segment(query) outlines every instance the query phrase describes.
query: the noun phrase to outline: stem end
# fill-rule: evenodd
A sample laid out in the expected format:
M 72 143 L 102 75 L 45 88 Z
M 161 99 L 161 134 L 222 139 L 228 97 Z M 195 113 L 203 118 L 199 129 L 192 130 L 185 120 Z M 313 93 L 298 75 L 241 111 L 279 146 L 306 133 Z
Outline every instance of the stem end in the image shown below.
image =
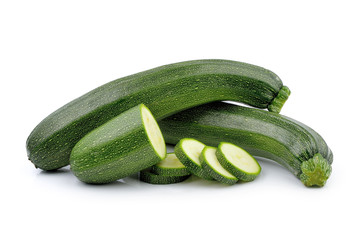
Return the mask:
M 302 181 L 304 185 L 308 187 L 315 186 L 323 187 L 326 183 L 327 179 L 331 176 L 332 168 L 328 161 L 324 158 L 322 156 L 319 152 L 313 156 L 314 157 L 302 163 L 301 166 L 302 173 L 300 176 L 300 180 Z
M 279 113 L 281 110 L 281 109 L 288 98 L 290 96 L 291 92 L 289 88 L 285 86 L 283 86 L 280 90 L 278 94 L 272 101 L 268 106 L 268 110 L 271 112 Z

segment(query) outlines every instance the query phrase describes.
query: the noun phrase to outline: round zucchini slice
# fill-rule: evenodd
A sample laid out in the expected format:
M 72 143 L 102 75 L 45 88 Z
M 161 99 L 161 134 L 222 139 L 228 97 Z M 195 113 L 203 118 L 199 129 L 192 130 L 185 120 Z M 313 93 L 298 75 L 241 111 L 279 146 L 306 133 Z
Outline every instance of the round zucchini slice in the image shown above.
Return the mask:
M 158 175 L 149 171 L 150 170 L 144 170 L 140 172 L 140 181 L 141 181 L 152 184 L 172 184 L 182 182 L 189 178 L 192 175 L 178 176 L 170 176 Z
M 200 160 L 203 168 L 209 175 L 219 182 L 226 184 L 232 185 L 236 183 L 239 179 L 237 178 L 222 167 L 217 158 L 216 155 L 217 148 L 208 146 L 205 146 L 200 156 Z
M 152 167 L 151 171 L 156 174 L 160 175 L 169 176 L 181 176 L 190 175 L 191 173 L 181 162 L 176 156 L 175 153 L 168 153 L 165 159 L 161 161 Z
M 206 145 L 195 139 L 189 138 L 184 138 L 179 141 L 176 145 L 174 149 L 174 151 L 179 160 L 188 168 L 191 173 L 201 178 L 208 180 L 213 180 L 213 179 L 202 167 L 199 158 L 203 149 Z
M 261 168 L 259 164 L 256 159 L 243 149 L 231 143 L 225 142 L 221 142 L 218 147 L 217 152 L 216 150 L 216 155 L 221 165 L 228 171 L 240 180 L 243 181 L 251 181 L 255 179 L 261 171 Z

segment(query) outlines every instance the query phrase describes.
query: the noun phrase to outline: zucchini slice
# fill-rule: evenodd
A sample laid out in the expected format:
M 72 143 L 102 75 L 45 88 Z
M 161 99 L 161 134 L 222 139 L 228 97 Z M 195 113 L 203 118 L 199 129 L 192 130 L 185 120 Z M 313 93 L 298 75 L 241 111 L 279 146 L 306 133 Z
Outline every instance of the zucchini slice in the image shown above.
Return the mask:
M 251 181 L 255 179 L 260 172 L 261 168 L 258 162 L 247 152 L 243 149 L 231 143 L 221 142 L 218 147 L 217 152 L 216 150 L 216 155 L 219 161 L 224 168 L 235 176 L 239 179 L 243 181 Z
M 190 175 L 191 173 L 181 162 L 176 156 L 175 153 L 168 153 L 165 159 L 156 164 L 157 165 L 152 166 L 151 171 L 156 174 L 166 176 L 181 176 Z
M 205 146 L 200 156 L 200 160 L 203 168 L 208 174 L 216 180 L 222 183 L 232 185 L 238 182 L 238 178 L 237 178 L 222 167 L 216 156 L 216 154 L 217 148 L 208 146 Z
M 202 167 L 199 159 L 202 151 L 206 145 L 201 142 L 191 138 L 182 138 L 176 145 L 174 149 L 174 151 L 179 160 L 188 168 L 191 173 L 201 178 L 208 180 L 213 180 L 213 179 L 207 172 L 206 173 Z
M 148 170 L 144 170 L 140 172 L 140 181 L 141 181 L 152 184 L 172 184 L 182 182 L 189 178 L 192 175 L 178 176 L 170 176 L 160 175 L 153 173 Z
M 79 180 L 87 183 L 100 184 L 108 183 L 123 178 L 152 166 L 165 158 L 166 154 L 166 146 L 160 129 L 155 119 L 148 108 L 145 105 L 141 104 L 128 110 L 89 133 L 76 144 L 71 153 L 70 160 L 71 170 Z

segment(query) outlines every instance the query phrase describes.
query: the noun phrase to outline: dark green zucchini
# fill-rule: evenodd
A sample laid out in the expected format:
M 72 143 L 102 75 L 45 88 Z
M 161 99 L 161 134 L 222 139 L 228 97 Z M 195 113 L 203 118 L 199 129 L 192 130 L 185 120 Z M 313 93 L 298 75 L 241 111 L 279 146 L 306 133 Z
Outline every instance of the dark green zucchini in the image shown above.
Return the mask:
M 65 105 L 51 114 L 38 124 L 27 139 L 27 151 L 29 160 L 38 168 L 45 170 L 53 170 L 68 165 L 70 153 L 75 144 L 87 133 L 123 112 L 141 103 L 145 104 L 158 120 L 182 110 L 206 103 L 219 100 L 229 100 L 241 102 L 259 108 L 267 108 L 271 111 L 279 112 L 290 93 L 289 89 L 283 85 L 278 76 L 272 72 L 260 67 L 240 62 L 224 60 L 197 60 L 195 61 L 182 62 L 163 66 L 115 80 L 97 88 Z
M 148 108 L 145 105 L 141 104 L 126 111 L 92 131 L 80 140 L 74 147 L 70 156 L 70 162 L 71 170 L 78 179 L 86 183 L 97 184 L 104 184 L 118 180 L 148 168 L 164 159 L 166 155 L 166 148 L 164 140 L 158 125 Z
M 309 127 L 299 122 L 282 115 L 261 110 L 249 108 L 221 102 L 215 102 L 200 106 L 178 113 L 160 121 L 159 124 L 161 130 L 167 143 L 176 144 L 180 139 L 187 138 L 194 138 L 202 142 L 207 145 L 216 146 L 221 142 L 226 141 L 242 147 L 252 155 L 272 159 L 287 168 L 307 186 L 323 186 L 331 173 L 331 165 L 333 160 L 333 156 L 332 152 L 324 140 L 319 134 Z

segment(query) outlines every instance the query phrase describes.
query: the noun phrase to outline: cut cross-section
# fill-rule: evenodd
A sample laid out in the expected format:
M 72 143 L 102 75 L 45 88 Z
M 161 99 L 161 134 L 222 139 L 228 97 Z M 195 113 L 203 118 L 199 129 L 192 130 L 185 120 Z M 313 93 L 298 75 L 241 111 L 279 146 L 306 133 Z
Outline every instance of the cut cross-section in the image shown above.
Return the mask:
M 216 151 L 216 155 L 219 161 L 224 168 L 239 179 L 243 181 L 250 181 L 254 180 L 261 170 L 259 163 L 247 152 L 243 149 L 233 144 L 225 142 L 221 142 L 218 147 L 218 150 Z
M 158 154 L 160 158 L 164 158 L 166 154 L 166 147 L 164 139 L 157 122 L 148 108 L 144 105 L 143 106 L 142 104 L 141 109 L 142 118 L 145 130 L 149 139 L 149 140 L 157 154 Z
M 238 180 L 235 176 L 230 173 L 225 169 L 222 166 L 218 160 L 216 156 L 216 148 L 207 146 L 203 150 L 200 157 L 200 160 L 204 170 L 216 180 L 222 183 L 231 185 L 236 183 Z
M 209 174 L 205 172 L 201 165 L 199 157 L 203 149 L 206 145 L 195 139 L 189 138 L 185 138 L 180 140 L 176 146 L 175 145 L 174 151 L 179 160 L 188 168 L 190 172 L 199 177 L 208 180 L 213 180 L 213 179 Z

